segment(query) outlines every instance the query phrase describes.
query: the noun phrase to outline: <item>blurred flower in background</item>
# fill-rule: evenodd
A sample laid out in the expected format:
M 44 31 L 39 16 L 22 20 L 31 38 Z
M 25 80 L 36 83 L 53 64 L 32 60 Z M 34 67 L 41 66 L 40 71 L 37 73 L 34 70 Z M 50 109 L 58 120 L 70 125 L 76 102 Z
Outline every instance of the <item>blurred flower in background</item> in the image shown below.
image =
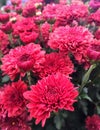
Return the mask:
M 100 8 L 100 0 L 90 0 L 90 7 L 94 9 L 96 9 Z
M 6 4 L 9 5 L 11 4 L 11 0 L 7 0 Z M 22 0 L 22 3 L 27 2 L 27 0 Z

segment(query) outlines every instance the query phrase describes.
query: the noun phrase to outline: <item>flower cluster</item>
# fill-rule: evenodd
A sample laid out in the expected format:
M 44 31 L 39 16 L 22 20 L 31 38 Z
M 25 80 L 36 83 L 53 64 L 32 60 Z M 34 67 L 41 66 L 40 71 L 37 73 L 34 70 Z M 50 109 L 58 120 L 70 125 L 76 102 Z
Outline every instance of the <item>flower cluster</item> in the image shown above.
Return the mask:
M 100 128 L 100 117 L 97 115 L 93 115 L 92 117 L 88 116 L 86 120 L 86 126 L 87 130 L 99 130 Z
M 6 5 L 0 9 L 0 130 L 43 130 L 41 129 L 60 130 L 64 129 L 73 130 L 71 129 L 78 130 L 80 125 L 80 129 L 94 130 L 100 130 L 100 116 L 99 118 L 100 110 L 100 83 L 99 79 L 100 75 L 100 17 L 100 1 L 96 0 L 23 0 L 11 0 L 9 5 Z M 41 121 L 42 127 L 38 125 Z M 91 117 L 88 115 L 94 115 Z
M 27 86 L 23 81 L 19 80 L 20 81 L 14 82 L 11 84 L 5 85 L 3 89 L 0 90 L 0 126 L 2 129 L 2 130 L 6 129 L 8 130 L 12 129 L 11 130 L 15 129 L 30 130 L 30 127 L 26 124 L 29 120 L 27 114 L 26 107 L 27 101 L 24 99 L 23 94 L 26 90 L 27 92 L 28 87 Z M 25 118 L 26 116 L 26 120 Z

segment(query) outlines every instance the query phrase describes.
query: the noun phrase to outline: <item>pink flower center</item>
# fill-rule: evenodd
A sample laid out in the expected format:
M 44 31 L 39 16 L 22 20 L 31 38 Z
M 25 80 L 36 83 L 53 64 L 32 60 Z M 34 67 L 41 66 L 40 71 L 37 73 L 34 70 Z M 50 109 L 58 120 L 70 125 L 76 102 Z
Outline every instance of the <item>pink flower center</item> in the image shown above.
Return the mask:
M 18 64 L 17 62 L 19 68 L 23 71 L 27 71 L 31 69 L 32 69 L 32 68 L 34 61 L 34 60 L 31 56 L 31 55 L 24 53 L 26 54 L 21 55 L 18 60 Z
M 24 54 L 20 57 L 20 61 L 22 61 L 22 62 L 30 60 L 30 55 L 28 54 Z
M 56 90 L 52 88 L 50 88 L 49 87 L 48 94 L 53 95 L 57 94 Z

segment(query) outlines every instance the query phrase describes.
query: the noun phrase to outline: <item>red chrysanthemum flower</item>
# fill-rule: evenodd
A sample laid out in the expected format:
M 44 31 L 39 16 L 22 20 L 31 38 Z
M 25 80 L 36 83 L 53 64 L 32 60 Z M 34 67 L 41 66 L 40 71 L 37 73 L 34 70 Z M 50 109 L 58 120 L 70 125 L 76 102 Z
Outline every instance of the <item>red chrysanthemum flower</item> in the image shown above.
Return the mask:
M 87 55 L 89 58 L 89 59 L 97 61 L 98 60 L 100 60 L 100 40 L 94 40 L 90 46 L 88 47 L 87 51 Z
M 96 9 L 100 8 L 100 0 L 90 0 L 89 4 L 91 8 Z
M 41 34 L 40 40 L 43 42 L 47 43 L 46 42 L 48 41 L 51 27 L 49 23 L 46 22 L 42 24 L 41 26 L 40 33 L 41 33 L 40 36 Z M 42 38 L 41 39 L 41 37 L 42 37 Z M 44 41 L 42 41 L 42 40 L 43 40 Z
M 35 43 L 31 43 L 25 46 L 16 47 L 16 48 L 11 50 L 9 53 L 10 54 L 5 55 L 2 59 L 2 63 L 3 63 L 1 67 L 5 74 L 8 74 L 12 80 L 15 79 L 18 74 L 21 74 L 22 77 L 24 73 L 25 74 L 26 71 L 31 71 L 29 70 L 35 71 L 35 69 L 38 69 L 40 64 L 43 62 L 44 62 L 44 56 L 45 52 L 41 50 L 41 49 L 40 45 L 34 44 Z
M 27 89 L 28 88 L 26 84 L 22 81 L 19 80 L 18 82 L 13 82 L 12 84 L 6 85 L 4 89 L 4 93 L 2 99 L 2 101 L 1 102 L 5 110 L 7 110 L 8 114 L 8 117 L 12 117 L 21 115 L 25 110 L 26 108 L 25 103 L 26 105 L 26 100 L 24 99 L 23 94 Z
M 73 21 L 72 13 L 70 9 L 70 6 L 66 5 L 61 5 L 59 4 L 58 8 L 57 6 L 56 14 L 56 18 L 55 27 L 62 26 L 64 26 L 70 23 L 71 23 L 72 19 Z
M 71 0 L 71 3 L 74 4 L 79 4 L 79 5 L 83 4 L 83 1 L 81 0 Z
M 6 14 L 7 13 L 3 14 L 0 13 L 0 21 L 1 23 L 5 23 L 9 21 L 9 14 L 8 13 Z
M 55 74 L 57 75 L 51 75 L 45 78 L 44 78 L 37 83 L 37 84 L 32 86 L 31 89 L 33 89 L 24 93 L 24 97 L 29 101 L 29 104 L 26 106 L 28 107 L 30 112 L 30 116 L 36 118 L 36 124 L 38 124 L 41 120 L 42 122 L 42 126 L 44 126 L 46 121 L 46 119 L 50 117 L 50 114 L 53 110 L 53 112 L 57 112 L 59 110 L 63 109 L 67 110 L 72 111 L 74 110 L 73 105 L 73 104 L 76 100 L 74 99 L 78 96 L 78 92 L 74 87 L 74 86 L 66 76 L 59 73 Z
M 81 19 L 85 18 L 88 14 L 88 7 L 86 6 L 81 2 L 81 4 L 77 4 L 79 3 L 77 2 L 75 3 L 74 3 L 69 6 L 70 5 L 56 4 L 48 4 L 48 5 L 44 7 L 43 13 L 43 17 L 48 20 L 50 19 L 54 19 L 56 20 L 55 25 L 55 27 L 62 26 L 64 26 L 68 24 L 72 24 L 70 23 L 74 20 L 78 20 L 79 21 L 81 17 Z
M 91 42 L 93 39 L 93 35 L 89 32 L 87 28 L 81 26 L 77 26 L 73 27 L 65 26 L 67 27 L 62 27 L 56 28 L 52 34 L 50 36 L 48 43 L 49 46 L 54 49 L 59 49 L 60 51 L 64 51 L 70 53 L 72 53 L 77 61 L 80 63 L 84 63 L 87 56 L 86 53 L 87 48 L 91 43 Z
M 33 4 L 33 3 L 29 5 L 26 4 L 26 5 L 23 9 L 22 15 L 25 17 L 33 17 L 31 16 L 35 15 L 36 10 L 34 5 Z
M 35 42 L 36 38 L 37 40 L 38 34 L 37 33 L 32 31 L 33 32 L 27 32 L 20 34 L 20 38 L 22 41 L 22 42 L 27 44 L 28 43 Z
M 3 130 L 31 130 L 31 128 L 28 124 L 28 121 L 30 121 L 29 117 L 27 113 L 28 112 L 26 112 L 22 113 L 20 116 L 12 117 L 8 117 L 6 116 L 4 120 L 1 121 L 3 122 L 0 122 L 0 128 Z
M 89 22 L 95 22 L 95 24 L 99 26 L 100 24 L 100 10 L 98 10 L 95 12 L 90 14 L 89 18 L 88 19 Z
M 45 61 L 42 65 L 41 70 L 39 74 L 40 77 L 45 77 L 49 75 L 50 74 L 57 74 L 55 73 L 59 72 L 66 75 L 66 76 L 70 76 L 68 75 L 71 74 L 74 70 L 74 66 L 69 57 L 65 55 L 57 53 L 49 53 L 51 54 L 46 54 L 45 59 Z
M 56 12 L 58 8 L 59 4 L 47 4 L 44 8 L 42 13 L 43 17 L 47 20 L 51 19 L 55 19 L 56 17 Z
M 96 39 L 100 40 L 100 29 L 98 29 L 95 33 L 94 35 Z
M 13 25 L 14 33 L 15 34 L 21 37 L 19 38 L 25 43 L 27 43 L 34 42 L 38 36 L 38 28 L 36 24 L 34 23 L 33 19 L 29 18 L 22 18 L 24 19 L 20 20 Z
M 4 92 L 4 87 L 2 88 L 0 88 L 0 125 L 1 123 L 5 118 L 7 114 L 7 110 L 5 110 L 3 106 L 4 106 L 2 103 L 3 96 Z
M 4 54 L 8 52 L 8 48 L 7 47 L 9 43 L 9 41 L 8 37 L 5 33 L 0 30 L 0 49 L 2 52 Z
M 34 6 L 36 4 L 45 2 L 42 0 L 29 0 L 26 2 L 26 5 L 30 6 L 28 5 L 33 5 Z
M 59 0 L 59 3 L 63 4 L 67 4 L 74 3 L 82 4 L 82 1 L 80 0 L 71 0 L 71 2 L 67 0 Z
M 100 130 L 100 116 L 96 115 L 91 116 L 93 117 L 88 116 L 86 119 L 86 126 L 87 130 Z
M 80 3 L 82 4 L 75 3 L 70 6 L 70 10 L 72 14 L 73 19 L 76 20 L 74 19 L 79 20 L 81 18 L 86 18 L 88 16 L 89 10 L 88 12 L 88 7 L 84 4 Z
M 12 24 L 11 22 L 7 22 L 6 24 L 2 24 L 0 28 L 4 33 L 9 34 L 13 31 Z
M 67 19 L 67 23 L 71 24 L 70 23 L 71 21 L 76 20 L 80 20 L 80 18 L 85 18 L 88 14 L 88 7 L 81 3 L 82 4 L 74 3 L 69 6 L 63 5 L 62 8 L 61 7 L 59 11 L 58 9 L 58 15 L 57 13 L 58 17 L 58 21 L 60 18 L 59 17 L 63 18 L 64 17 L 66 21 Z M 61 12 L 64 16 L 60 16 Z M 59 13 L 60 11 L 60 15 Z
M 11 2 L 13 5 L 17 5 L 21 4 L 21 0 L 18 0 L 14 1 L 16 0 L 11 0 Z

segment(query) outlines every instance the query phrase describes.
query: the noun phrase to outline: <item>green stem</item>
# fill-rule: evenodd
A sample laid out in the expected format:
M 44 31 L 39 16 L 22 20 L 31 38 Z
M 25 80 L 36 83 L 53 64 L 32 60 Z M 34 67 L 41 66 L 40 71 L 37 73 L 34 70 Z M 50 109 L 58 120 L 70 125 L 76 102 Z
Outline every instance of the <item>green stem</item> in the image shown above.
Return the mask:
M 0 59 L 2 56 L 2 51 L 0 49 Z
M 54 31 L 52 29 L 53 26 L 54 25 L 50 24 L 50 32 Z
M 27 77 L 29 85 L 30 87 L 31 83 L 31 77 L 30 72 L 27 72 Z
M 39 24 L 39 31 L 40 35 L 40 39 L 43 43 L 43 39 L 41 29 L 41 24 Z
M 12 34 L 11 33 L 7 36 L 9 36 L 9 40 L 11 44 L 11 47 L 14 48 L 14 45 L 12 40 L 13 40 Z
M 90 75 L 94 68 L 95 69 L 96 68 L 96 64 L 92 64 L 94 65 L 91 65 L 89 69 L 85 74 L 82 80 L 82 82 L 81 86 L 79 90 L 80 92 L 81 94 L 81 92 L 83 89 L 83 88 L 87 83 L 89 79 Z

